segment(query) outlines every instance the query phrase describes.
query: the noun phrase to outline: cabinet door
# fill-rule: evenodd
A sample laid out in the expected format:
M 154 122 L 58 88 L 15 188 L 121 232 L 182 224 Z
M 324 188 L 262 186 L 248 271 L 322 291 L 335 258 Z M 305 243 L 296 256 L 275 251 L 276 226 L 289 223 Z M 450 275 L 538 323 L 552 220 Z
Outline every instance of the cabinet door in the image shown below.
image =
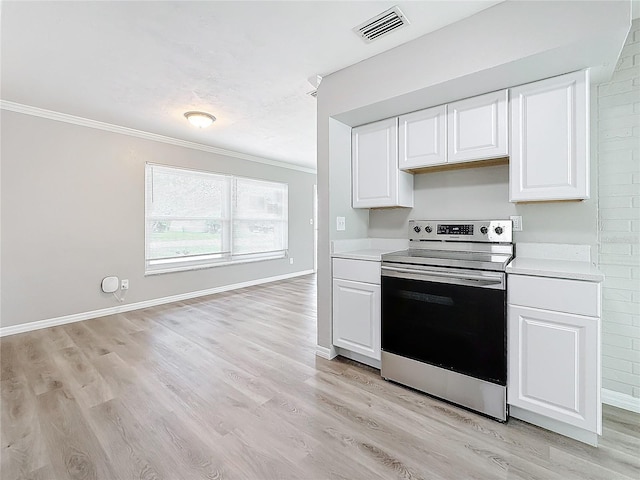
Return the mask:
M 448 159 L 449 163 L 470 161 L 505 157 L 509 155 L 508 142 L 508 90 L 503 90 L 448 104 Z
M 397 119 L 390 119 L 354 128 L 352 134 L 352 151 L 353 201 L 353 207 L 378 207 L 395 205 L 397 193 Z
M 442 164 L 446 163 L 447 159 L 446 146 L 446 105 L 440 106 L 400 116 L 399 121 L 399 169 L 410 169 Z
M 511 114 L 512 152 L 510 162 L 510 201 L 545 201 L 589 198 L 589 104 L 588 71 L 581 71 L 521 86 L 511 90 Z
M 600 372 L 599 320 L 595 318 L 524 307 L 509 305 L 508 342 L 508 403 L 538 414 L 597 433 L 601 435 Z
M 413 175 L 398 170 L 398 150 L 397 146 L 398 118 L 393 118 L 354 128 L 352 132 L 352 203 L 354 208 L 397 207 L 400 206 L 413 207 Z
M 380 286 L 371 284 L 339 279 L 333 279 L 333 344 L 346 349 L 377 360 L 381 359 L 380 336 L 381 323 L 380 318 L 380 307 L 381 301 Z

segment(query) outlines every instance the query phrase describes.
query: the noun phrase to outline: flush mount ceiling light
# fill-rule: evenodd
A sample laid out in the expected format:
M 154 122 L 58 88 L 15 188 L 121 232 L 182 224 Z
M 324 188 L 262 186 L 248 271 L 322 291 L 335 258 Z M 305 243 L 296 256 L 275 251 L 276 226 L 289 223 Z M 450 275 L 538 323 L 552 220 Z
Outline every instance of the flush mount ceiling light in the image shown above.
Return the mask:
M 205 128 L 211 125 L 217 118 L 212 115 L 204 112 L 194 111 L 190 111 L 183 114 L 191 124 L 199 128 Z

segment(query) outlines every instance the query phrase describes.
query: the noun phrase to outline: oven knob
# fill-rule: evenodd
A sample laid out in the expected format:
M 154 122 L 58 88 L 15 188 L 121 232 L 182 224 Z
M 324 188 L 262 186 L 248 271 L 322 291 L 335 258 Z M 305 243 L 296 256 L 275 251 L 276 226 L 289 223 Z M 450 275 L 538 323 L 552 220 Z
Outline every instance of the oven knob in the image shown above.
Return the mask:
M 496 226 L 494 230 L 497 235 L 498 235 L 502 234 L 503 230 L 503 228 L 499 226 Z
M 425 230 L 427 233 L 431 233 L 432 231 L 432 227 L 430 226 L 426 226 Z
M 486 226 L 482 226 L 480 229 L 481 233 L 486 235 L 488 232 L 488 228 Z
M 420 226 L 414 226 L 413 230 L 417 233 L 419 233 L 421 230 Z

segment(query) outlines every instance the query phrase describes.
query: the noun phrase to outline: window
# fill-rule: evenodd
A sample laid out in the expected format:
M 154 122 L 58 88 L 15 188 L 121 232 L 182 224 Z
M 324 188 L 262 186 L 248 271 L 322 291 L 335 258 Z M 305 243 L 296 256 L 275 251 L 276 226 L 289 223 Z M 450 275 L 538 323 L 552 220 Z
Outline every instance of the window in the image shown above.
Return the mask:
M 199 268 L 224 264 L 284 257 L 288 246 L 288 186 L 284 184 L 178 168 L 146 164 L 146 272 L 150 273 Z

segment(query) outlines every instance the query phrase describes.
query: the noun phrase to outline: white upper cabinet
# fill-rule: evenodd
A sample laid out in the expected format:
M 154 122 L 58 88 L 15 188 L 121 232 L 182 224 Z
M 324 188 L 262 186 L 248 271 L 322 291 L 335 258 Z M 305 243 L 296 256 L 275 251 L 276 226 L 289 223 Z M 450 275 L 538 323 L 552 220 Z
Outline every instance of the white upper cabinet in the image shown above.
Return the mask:
M 452 163 L 505 157 L 509 155 L 508 138 L 508 90 L 497 91 L 448 104 L 448 162 Z
M 397 207 L 413 207 L 413 175 L 398 170 L 398 118 L 391 118 L 352 129 L 352 202 L 354 208 Z
M 410 169 L 443 164 L 447 163 L 446 138 L 446 119 L 447 105 L 443 105 L 400 116 L 399 121 L 399 169 Z
M 585 70 L 517 87 L 511 90 L 511 115 L 512 149 L 510 164 L 510 202 L 528 201 L 572 200 L 589 198 L 589 75 Z

